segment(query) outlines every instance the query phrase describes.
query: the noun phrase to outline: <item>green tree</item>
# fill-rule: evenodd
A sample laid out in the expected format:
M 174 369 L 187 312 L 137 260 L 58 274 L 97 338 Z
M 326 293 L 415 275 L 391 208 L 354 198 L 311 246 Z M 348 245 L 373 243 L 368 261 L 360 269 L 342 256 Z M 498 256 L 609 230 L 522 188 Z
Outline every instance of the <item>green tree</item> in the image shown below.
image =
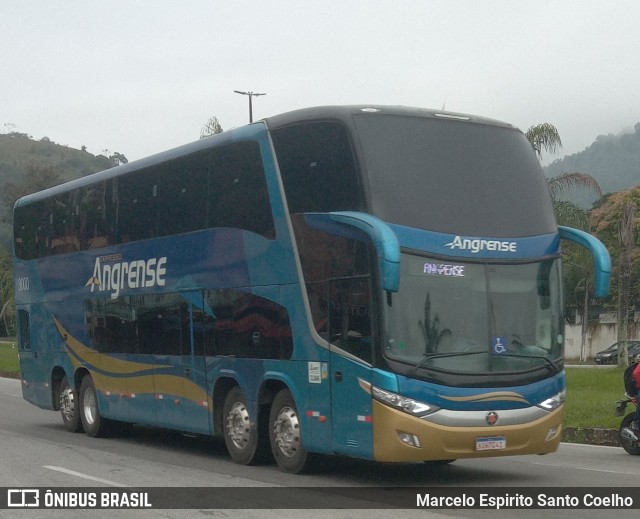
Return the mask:
M 118 152 L 114 152 L 109 158 L 116 166 L 119 165 L 127 164 L 129 162 L 125 155 Z
M 0 215 L 0 220 L 6 224 L 12 225 L 12 209 L 17 199 L 23 196 L 52 186 L 60 183 L 60 176 L 51 166 L 31 165 L 26 170 L 21 183 L 7 182 L 3 184 L 1 194 L 3 211 Z M 0 331 L 9 334 L 15 334 L 15 312 L 13 302 L 13 276 L 11 258 L 6 248 L 0 246 Z
M 566 244 L 563 248 L 563 261 L 565 265 L 564 280 L 564 292 L 566 296 L 566 312 L 572 309 L 582 308 L 582 345 L 581 352 L 585 350 L 591 282 L 593 275 L 593 266 L 590 258 L 581 247 L 571 244 Z M 578 189 L 589 189 L 595 192 L 598 196 L 602 195 L 600 187 L 596 180 L 588 174 L 577 172 L 570 172 L 546 179 L 552 199 L 556 220 L 559 224 L 589 231 L 589 222 L 588 213 L 573 203 L 559 199 L 567 191 Z M 562 148 L 562 143 L 558 130 L 554 125 L 547 123 L 542 123 L 529 128 L 525 134 L 540 160 L 543 152 L 554 154 Z
M 22 196 L 39 191 L 58 184 L 61 182 L 61 176 L 50 166 L 32 165 L 27 167 L 21 183 L 7 182 L 2 185 L 2 199 L 4 211 L 0 216 L 1 220 L 6 223 L 11 224 L 12 220 L 12 212 L 15 202 Z
M 611 255 L 614 268 L 612 275 L 611 300 L 617 302 L 618 317 L 623 332 L 628 318 L 629 312 L 640 305 L 640 232 L 640 218 L 636 209 L 640 207 L 640 185 L 628 190 L 622 191 L 603 197 L 603 201 L 591 211 L 591 225 L 595 232 L 607 247 Z M 619 365 L 627 364 L 627 356 L 619 356 Z
M 597 181 L 591 176 L 587 174 L 578 172 L 572 172 L 570 173 L 563 173 L 555 177 L 548 178 L 547 181 L 550 192 L 553 200 L 557 202 L 559 197 L 567 191 L 578 189 L 591 189 L 597 196 L 602 196 L 602 191 Z M 574 204 L 572 204 L 577 209 L 581 209 Z
M 558 197 L 568 190 L 587 188 L 594 191 L 598 196 L 602 195 L 600 187 L 596 180 L 588 174 L 577 172 L 566 173 L 547 179 L 548 185 L 554 204 L 558 201 Z M 553 154 L 562 149 L 562 142 L 557 128 L 551 124 L 544 123 L 532 126 L 524 133 L 537 155 L 540 160 L 543 152 Z M 570 213 L 580 209 L 576 205 L 572 207 L 565 204 L 560 207 L 562 211 L 556 211 L 556 216 L 566 216 L 570 220 L 582 219 L 587 221 L 579 215 Z M 563 223 L 560 219 L 558 223 Z
M 562 142 L 558 131 L 556 127 L 548 123 L 544 123 L 532 126 L 525 132 L 525 135 L 531 144 L 538 157 L 542 158 L 542 151 L 553 154 L 559 151 L 562 147 Z
M 13 302 L 13 275 L 10 255 L 6 249 L 0 246 L 0 336 L 11 336 L 15 334 L 15 310 Z
M 200 134 L 200 139 L 202 139 L 214 135 L 221 133 L 224 131 L 217 117 L 215 116 L 210 117 L 202 128 Z
M 618 350 L 618 366 L 628 366 L 627 343 L 627 333 L 629 314 L 631 275 L 631 252 L 634 246 L 635 232 L 635 220 L 636 206 L 634 200 L 625 200 L 622 209 L 620 224 L 618 228 L 618 242 L 620 247 L 618 276 L 619 280 L 618 305 L 618 343 L 623 345 Z

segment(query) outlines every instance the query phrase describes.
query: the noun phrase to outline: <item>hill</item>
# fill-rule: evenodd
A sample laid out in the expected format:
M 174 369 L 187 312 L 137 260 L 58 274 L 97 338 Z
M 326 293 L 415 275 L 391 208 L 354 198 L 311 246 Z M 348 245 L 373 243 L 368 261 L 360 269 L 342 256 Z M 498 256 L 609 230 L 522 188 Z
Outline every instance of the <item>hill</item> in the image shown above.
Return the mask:
M 604 194 L 628 189 L 640 184 L 640 123 L 635 125 L 634 132 L 615 135 L 611 134 L 598 136 L 594 143 L 581 152 L 567 156 L 552 163 L 544 168 L 546 177 L 553 177 L 565 173 L 577 172 L 589 174 L 597 180 Z M 581 193 L 577 196 L 571 196 L 570 200 L 585 208 L 589 208 L 596 199 L 596 195 L 589 193 Z
M 79 150 L 56 144 L 46 137 L 38 141 L 32 139 L 26 134 L 15 132 L 0 135 L 0 192 L 4 192 L 6 184 L 13 184 L 20 185 L 29 168 L 50 168 L 52 172 L 56 174 L 60 183 L 75 179 L 114 166 L 114 161 L 102 155 L 95 156 L 83 150 Z M 11 231 L 10 226 L 6 223 L 0 221 L 0 245 L 5 246 L 9 250 Z M 4 215 L 9 209 L 4 197 L 0 197 L 0 215 Z

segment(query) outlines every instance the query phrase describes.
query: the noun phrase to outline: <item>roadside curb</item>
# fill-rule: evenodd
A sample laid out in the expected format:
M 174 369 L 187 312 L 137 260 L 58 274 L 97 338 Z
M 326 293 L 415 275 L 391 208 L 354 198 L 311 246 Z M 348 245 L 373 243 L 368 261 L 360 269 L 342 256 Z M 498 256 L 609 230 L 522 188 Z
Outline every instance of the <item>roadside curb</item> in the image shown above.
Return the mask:
M 564 427 L 562 435 L 562 442 L 604 446 L 620 446 L 619 438 L 617 429 L 598 428 Z

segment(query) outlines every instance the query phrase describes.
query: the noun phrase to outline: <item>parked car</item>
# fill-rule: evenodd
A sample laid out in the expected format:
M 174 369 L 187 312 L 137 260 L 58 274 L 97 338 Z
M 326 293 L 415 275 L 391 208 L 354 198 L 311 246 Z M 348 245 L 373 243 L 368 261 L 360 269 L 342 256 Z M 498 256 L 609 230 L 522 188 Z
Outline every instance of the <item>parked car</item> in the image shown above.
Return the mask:
M 595 356 L 595 360 L 596 364 L 617 364 L 618 351 L 619 343 L 615 343 L 606 349 L 597 353 Z M 636 355 L 640 353 L 640 341 L 627 341 L 627 351 L 630 363 Z

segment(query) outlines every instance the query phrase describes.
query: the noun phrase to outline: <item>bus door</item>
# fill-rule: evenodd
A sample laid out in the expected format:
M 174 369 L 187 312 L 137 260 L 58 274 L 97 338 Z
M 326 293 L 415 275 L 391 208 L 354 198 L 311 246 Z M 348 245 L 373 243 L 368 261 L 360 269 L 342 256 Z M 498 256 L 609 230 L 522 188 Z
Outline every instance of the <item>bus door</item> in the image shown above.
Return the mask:
M 370 394 L 362 387 L 371 381 L 372 339 L 370 278 L 366 276 L 334 280 L 329 283 L 331 295 L 329 326 L 330 348 L 330 368 L 333 434 L 333 450 L 339 453 L 368 458 L 372 458 L 372 404 Z
M 211 322 L 214 317 L 214 313 L 204 299 L 202 290 L 184 290 L 179 292 L 186 303 L 187 320 L 188 326 L 185 330 L 186 336 L 183 344 L 187 347 L 183 351 L 182 362 L 184 377 L 184 393 L 187 398 L 185 408 L 185 426 L 189 431 L 206 434 L 211 432 L 210 418 L 212 411 L 211 393 L 207 386 L 205 344 L 205 323 Z
M 144 396 L 137 397 L 130 402 L 132 420 L 174 429 L 195 432 L 210 433 L 209 412 L 210 404 L 205 382 L 203 346 L 204 340 L 204 331 L 202 326 L 203 304 L 202 292 L 198 290 L 190 290 L 177 293 L 143 295 L 144 302 L 137 308 L 137 320 L 139 352 L 147 365 L 152 366 L 151 377 L 145 374 L 140 377 L 144 390 Z
M 374 275 L 377 257 L 385 259 L 389 256 L 390 243 L 395 236 L 382 222 L 364 213 L 294 214 L 292 221 L 313 322 L 316 332 L 329 343 L 332 422 L 332 447 L 335 452 L 366 458 L 372 458 L 372 403 L 369 389 L 372 376 L 374 322 Z M 387 278 L 387 272 L 379 268 L 381 280 Z M 395 288 L 382 283 L 384 290 Z

